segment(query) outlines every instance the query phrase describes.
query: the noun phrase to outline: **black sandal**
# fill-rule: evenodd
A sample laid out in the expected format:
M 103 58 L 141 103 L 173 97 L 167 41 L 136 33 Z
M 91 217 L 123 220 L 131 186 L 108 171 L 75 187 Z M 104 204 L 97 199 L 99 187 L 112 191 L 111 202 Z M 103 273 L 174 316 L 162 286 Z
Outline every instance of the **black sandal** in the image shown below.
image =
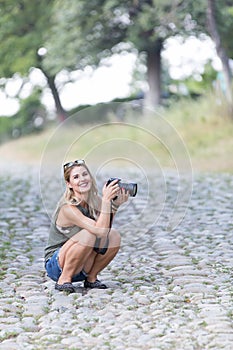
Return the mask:
M 65 283 L 61 285 L 57 283 L 55 285 L 55 289 L 61 291 L 63 291 L 71 293 L 75 292 L 75 288 L 72 283 L 68 282 Z
M 90 282 L 86 279 L 84 282 L 84 288 L 89 288 L 94 289 L 92 288 L 103 289 L 107 289 L 107 286 L 103 283 L 97 279 L 96 280 L 95 282 Z

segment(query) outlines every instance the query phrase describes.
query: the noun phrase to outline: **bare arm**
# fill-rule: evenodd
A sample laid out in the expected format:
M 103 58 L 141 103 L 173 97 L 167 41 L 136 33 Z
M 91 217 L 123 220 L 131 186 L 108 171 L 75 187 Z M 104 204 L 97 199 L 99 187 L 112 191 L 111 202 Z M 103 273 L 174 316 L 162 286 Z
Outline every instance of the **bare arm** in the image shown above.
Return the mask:
M 64 226 L 68 226 L 75 225 L 82 228 L 87 230 L 91 233 L 97 236 L 102 237 L 106 236 L 109 230 L 110 222 L 111 201 L 116 195 L 119 191 L 119 187 L 116 181 L 111 182 L 108 186 L 104 185 L 103 190 L 103 195 L 101 201 L 100 215 L 96 221 L 83 215 L 79 209 L 72 205 L 65 205 L 62 207 L 58 217 L 59 225 Z

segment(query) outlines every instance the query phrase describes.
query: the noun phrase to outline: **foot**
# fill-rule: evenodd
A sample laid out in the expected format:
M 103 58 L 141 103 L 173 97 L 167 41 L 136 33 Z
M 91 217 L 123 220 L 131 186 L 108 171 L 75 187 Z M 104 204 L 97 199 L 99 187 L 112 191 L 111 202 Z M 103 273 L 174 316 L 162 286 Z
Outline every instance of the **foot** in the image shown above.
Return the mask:
M 86 279 L 84 283 L 84 287 L 87 288 L 91 288 L 91 289 L 95 288 L 100 289 L 106 289 L 107 287 L 106 285 L 97 279 L 96 280 L 95 282 L 90 282 Z
M 75 288 L 72 283 L 68 282 L 67 282 L 63 284 L 60 284 L 56 283 L 55 285 L 55 289 L 61 291 L 63 291 L 71 293 L 75 292 Z

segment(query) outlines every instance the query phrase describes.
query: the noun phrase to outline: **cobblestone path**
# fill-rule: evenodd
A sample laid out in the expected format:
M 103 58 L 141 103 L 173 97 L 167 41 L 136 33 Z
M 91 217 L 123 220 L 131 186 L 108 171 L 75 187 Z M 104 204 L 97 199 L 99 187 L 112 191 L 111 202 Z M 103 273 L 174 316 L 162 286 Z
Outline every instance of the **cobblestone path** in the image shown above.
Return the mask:
M 77 293 L 67 295 L 54 290 L 54 283 L 46 277 L 44 269 L 43 250 L 47 240 L 50 222 L 42 204 L 36 175 L 5 174 L 3 171 L 0 177 L 0 197 L 1 201 L 0 222 L 0 254 L 1 262 L 0 303 L 0 349 L 12 350 L 17 349 L 31 350 L 64 349 L 129 349 L 194 350 L 215 349 L 233 350 L 233 272 L 233 175 L 219 175 L 195 176 L 192 196 L 184 220 L 171 232 L 163 224 L 169 214 L 169 200 L 175 192 L 175 182 L 171 175 L 168 181 L 168 201 L 159 221 L 142 234 L 140 226 L 124 229 L 122 235 L 122 247 L 114 261 L 101 273 L 100 278 L 110 286 L 107 290 L 84 290 L 81 283 L 77 285 Z M 143 199 L 139 195 L 125 211 L 120 212 L 116 224 L 125 223 L 143 207 Z

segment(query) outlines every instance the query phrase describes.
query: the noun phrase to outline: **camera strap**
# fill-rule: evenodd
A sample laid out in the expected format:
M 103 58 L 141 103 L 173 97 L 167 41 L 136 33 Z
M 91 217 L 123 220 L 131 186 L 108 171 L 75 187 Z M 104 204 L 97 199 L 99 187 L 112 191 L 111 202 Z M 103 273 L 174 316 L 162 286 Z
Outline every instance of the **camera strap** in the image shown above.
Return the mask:
M 112 225 L 113 218 L 112 207 L 112 203 L 111 205 L 110 220 L 109 229 L 104 246 L 102 248 L 98 247 L 100 246 L 101 238 L 97 237 L 96 239 L 94 248 L 93 248 L 96 253 L 103 255 L 105 254 L 108 248 L 109 242 L 109 235 Z M 84 215 L 94 220 L 95 220 L 93 216 L 91 216 L 89 210 L 85 208 L 80 205 L 76 205 L 76 206 L 82 213 Z
M 101 248 L 99 248 L 100 242 L 101 242 L 101 238 L 98 237 L 96 238 L 95 247 L 93 248 L 96 253 L 99 254 L 104 255 L 107 251 L 109 244 L 109 234 L 111 230 L 113 218 L 112 207 L 111 205 L 110 220 L 109 229 L 107 235 L 105 243 L 103 247 Z

